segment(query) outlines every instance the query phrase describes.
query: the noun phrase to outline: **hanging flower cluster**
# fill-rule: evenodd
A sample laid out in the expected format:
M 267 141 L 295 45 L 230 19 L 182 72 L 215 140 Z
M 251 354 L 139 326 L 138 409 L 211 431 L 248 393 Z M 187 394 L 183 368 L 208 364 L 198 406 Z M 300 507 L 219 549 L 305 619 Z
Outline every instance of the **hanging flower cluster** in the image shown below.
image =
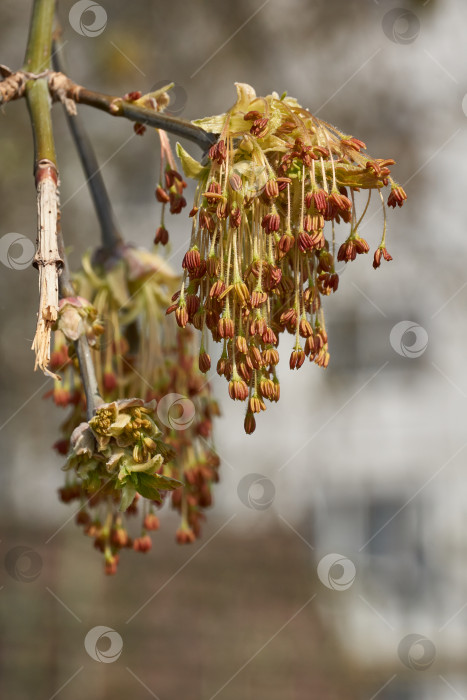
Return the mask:
M 154 241 L 155 244 L 160 243 L 165 246 L 169 240 L 169 233 L 165 226 L 165 212 L 167 205 L 171 214 L 179 214 L 187 204 L 183 192 L 187 184 L 177 169 L 175 160 L 167 134 L 162 130 L 158 130 L 161 147 L 160 174 L 159 182 L 155 190 L 155 197 L 162 205 L 160 226 L 157 228 Z
M 280 334 L 287 331 L 296 337 L 289 364 L 291 369 L 300 369 L 306 358 L 325 368 L 329 361 L 328 341 L 321 300 L 337 290 L 339 281 L 335 266 L 336 260 L 348 262 L 369 251 L 369 243 L 359 235 L 359 226 L 368 208 L 372 191 L 377 190 L 383 204 L 384 226 L 381 241 L 374 254 L 373 267 L 378 268 L 382 259 L 392 260 L 386 248 L 386 213 L 381 189 L 390 184 L 389 206 L 401 206 L 406 198 L 405 191 L 389 177 L 393 160 L 372 158 L 363 152 L 366 144 L 318 119 L 291 98 L 274 94 L 259 98 L 250 86 L 237 83 L 238 101 L 227 113 L 195 122 L 205 130 L 220 135 L 209 151 L 207 164 L 197 162 L 177 143 L 177 150 L 186 176 L 199 181 L 191 216 L 193 221 L 190 245 L 183 259 L 184 274 L 181 286 L 173 297 L 167 313 L 174 312 L 178 327 L 185 328 L 189 323 L 202 332 L 198 367 L 203 372 L 210 371 L 211 359 L 207 351 L 207 335 L 224 346 L 216 371 L 227 379 L 230 398 L 247 402 L 245 429 L 248 434 L 255 430 L 255 414 L 267 409 L 265 401 L 279 400 L 280 389 L 276 371 L 279 355 L 277 348 Z M 353 193 L 368 190 L 368 200 L 361 216 L 357 215 Z M 349 224 L 348 236 L 336 251 L 335 224 Z
M 106 573 L 115 573 L 121 548 L 129 547 L 144 552 L 152 547 L 148 532 L 159 528 L 157 511 L 171 491 L 171 505 L 182 515 L 176 538 L 179 543 L 192 542 L 199 536 L 204 509 L 212 503 L 211 487 L 218 479 L 219 460 L 212 444 L 212 423 L 219 410 L 204 376 L 200 373 L 192 333 L 171 323 L 164 313 L 179 280 L 167 263 L 155 253 L 122 244 L 110 257 L 99 250 L 92 260 L 88 253 L 73 281 L 78 296 L 62 300 L 55 338 L 55 348 L 51 358 L 53 368 L 63 376 L 63 382 L 57 381 L 51 394 L 58 405 L 71 407 L 71 413 L 61 426 L 62 436 L 55 446 L 61 454 L 67 455 L 65 486 L 59 491 L 62 501 L 78 501 L 81 505 L 76 520 L 104 554 Z M 99 405 L 92 420 L 86 421 L 86 405 L 73 344 L 80 334 L 86 334 L 90 343 L 100 393 L 106 403 Z M 130 537 L 126 519 L 142 511 L 141 529 L 136 537 Z
M 159 181 L 155 189 L 155 197 L 162 205 L 160 225 L 156 230 L 154 244 L 168 245 L 169 233 L 165 225 L 165 217 L 166 209 L 168 205 L 170 214 L 179 214 L 187 204 L 183 192 L 187 185 L 177 168 L 174 156 L 167 133 L 161 129 L 155 129 L 159 138 L 161 149 Z M 170 83 L 154 91 L 143 95 L 140 91 L 132 91 L 123 96 L 123 101 L 159 112 L 164 112 L 170 101 L 169 91 L 174 87 L 176 83 Z M 138 122 L 133 125 L 135 133 L 142 136 L 146 131 L 146 126 Z
M 84 256 L 81 271 L 74 276 L 75 296 L 61 300 L 50 370 L 60 372 L 64 381 L 56 380 L 51 394 L 58 405 L 72 408 L 55 448 L 67 457 L 65 486 L 59 491 L 63 501 L 80 501 L 77 520 L 105 556 L 106 573 L 115 573 L 121 548 L 130 547 L 143 553 L 152 547 L 148 532 L 160 527 L 156 510 L 169 496 L 182 521 L 175 537 L 181 544 L 199 537 L 205 509 L 212 503 L 212 484 L 218 481 L 219 459 L 212 444 L 212 423 L 220 413 L 204 375 L 211 370 L 208 337 L 223 345 L 216 371 L 227 379 L 230 398 L 247 403 L 244 427 L 248 435 L 256 429 L 255 414 L 266 410 L 266 401 L 277 402 L 281 393 L 277 374 L 279 336 L 286 331 L 296 337 L 288 366 L 298 370 L 307 359 L 324 368 L 330 360 L 322 299 L 338 290 L 337 261 L 348 263 L 371 248 L 360 234 L 360 225 L 368 210 L 373 190 L 381 199 L 384 223 L 381 240 L 373 255 L 373 268 L 393 259 L 386 248 L 386 207 L 381 190 L 390 185 L 389 207 L 403 206 L 407 194 L 390 176 L 391 159 L 375 159 L 365 153 L 365 144 L 318 119 L 287 95 L 258 97 L 249 85 L 237 84 L 238 102 L 226 113 L 194 123 L 218 137 L 201 163 L 196 161 L 177 143 L 177 150 L 185 175 L 199 182 L 191 214 L 192 226 L 190 245 L 184 256 L 182 279 L 157 254 L 121 243 L 111 250 L 102 249 Z M 167 206 L 174 215 L 186 208 L 185 182 L 176 165 L 166 132 L 158 130 L 161 146 L 161 170 L 155 194 L 163 209 L 154 243 L 166 245 L 169 237 L 164 218 Z M 74 344 L 81 336 L 87 336 L 102 401 L 86 421 L 86 404 Z M 138 91 L 126 95 L 124 99 L 162 112 L 168 99 L 164 90 L 142 96 Z M 143 511 L 139 536 L 130 537 L 126 518 Z M 357 215 L 354 194 L 364 189 L 369 193 L 363 211 Z M 349 225 L 345 240 L 336 244 L 336 223 Z M 201 333 L 200 349 L 195 351 L 190 324 Z
M 128 510 L 138 494 L 157 503 L 162 503 L 162 493 L 182 486 L 181 482 L 163 474 L 169 470 L 165 462 L 173 457 L 173 451 L 160 439 L 161 433 L 153 419 L 156 402 L 145 403 L 140 399 L 123 399 L 100 406 L 91 420 L 76 427 L 71 436 L 69 452 L 65 469 L 74 471 L 80 482 L 80 490 L 96 500 L 104 501 L 107 508 L 106 518 L 102 525 L 93 524 L 96 545 L 105 555 L 106 565 L 112 573 L 118 561 L 118 550 L 129 544 L 129 538 L 122 526 L 114 506 L 119 500 L 119 512 Z M 134 543 L 137 549 L 145 551 L 150 547 L 150 539 L 144 534 Z M 90 523 L 83 509 L 80 513 L 80 521 Z

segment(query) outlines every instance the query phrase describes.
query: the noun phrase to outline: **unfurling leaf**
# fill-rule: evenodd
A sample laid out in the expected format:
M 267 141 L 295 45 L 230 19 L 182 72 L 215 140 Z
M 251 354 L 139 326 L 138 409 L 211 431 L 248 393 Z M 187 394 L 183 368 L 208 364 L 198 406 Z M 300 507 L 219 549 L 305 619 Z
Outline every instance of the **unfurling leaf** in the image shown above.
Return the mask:
M 180 159 L 185 176 L 194 179 L 200 179 L 208 174 L 209 170 L 209 166 L 204 166 L 187 153 L 180 143 L 176 143 L 176 151 L 179 158 Z
M 160 503 L 162 499 L 160 491 L 166 491 L 173 490 L 182 486 L 182 483 L 177 480 L 157 474 L 151 475 L 143 472 L 137 474 L 137 485 L 136 489 L 141 496 Z

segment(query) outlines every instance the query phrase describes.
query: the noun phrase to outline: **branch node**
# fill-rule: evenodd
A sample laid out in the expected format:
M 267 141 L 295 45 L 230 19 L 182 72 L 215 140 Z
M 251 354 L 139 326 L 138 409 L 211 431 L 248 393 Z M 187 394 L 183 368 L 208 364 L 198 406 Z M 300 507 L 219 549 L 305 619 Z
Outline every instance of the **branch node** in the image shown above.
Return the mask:
M 75 84 L 66 76 L 63 73 L 59 72 L 50 71 L 48 81 L 50 94 L 54 100 L 59 100 L 65 106 L 67 113 L 74 117 L 77 113 L 77 110 L 75 102 L 80 100 L 79 99 L 80 86 Z M 71 93 L 71 97 L 67 96 Z
M 0 73 L 3 79 L 0 83 L 0 104 L 4 104 L 10 101 L 23 96 L 25 92 L 25 88 L 27 80 L 26 76 L 23 71 L 12 72 L 8 67 L 1 65 L 0 68 Z

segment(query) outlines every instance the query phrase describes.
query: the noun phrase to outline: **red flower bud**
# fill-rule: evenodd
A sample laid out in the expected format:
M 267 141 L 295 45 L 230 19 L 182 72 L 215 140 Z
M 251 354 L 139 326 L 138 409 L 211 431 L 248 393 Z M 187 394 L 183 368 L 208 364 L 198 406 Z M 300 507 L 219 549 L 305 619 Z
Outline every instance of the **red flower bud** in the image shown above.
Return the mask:
M 161 185 L 157 185 L 155 192 L 155 196 L 158 201 L 162 203 L 168 203 L 169 201 L 169 194 L 163 189 Z
M 148 513 L 145 517 L 143 522 L 143 526 L 146 530 L 153 531 L 158 530 L 160 526 L 159 518 L 153 513 Z
M 169 234 L 165 227 L 164 226 L 160 226 L 156 231 L 154 242 L 156 244 L 160 243 L 165 246 L 167 243 L 169 239 Z
M 149 536 L 147 534 L 135 539 L 133 543 L 133 549 L 140 552 L 145 552 L 149 551 L 152 547 L 152 542 Z
M 256 423 L 254 415 L 252 411 L 248 410 L 245 417 L 244 423 L 244 427 L 246 434 L 251 434 L 255 431 L 256 427 Z
M 199 356 L 199 370 L 204 373 L 208 372 L 211 368 L 211 359 L 208 353 L 204 352 L 202 352 Z

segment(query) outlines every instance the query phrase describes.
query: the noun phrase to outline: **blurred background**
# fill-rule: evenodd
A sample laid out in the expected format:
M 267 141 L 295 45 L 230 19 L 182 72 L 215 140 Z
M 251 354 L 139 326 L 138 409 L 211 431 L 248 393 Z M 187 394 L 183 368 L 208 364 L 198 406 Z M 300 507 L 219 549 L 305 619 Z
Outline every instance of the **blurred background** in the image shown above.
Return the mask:
M 147 556 L 125 551 L 117 577 L 103 577 L 101 557 L 73 523 L 73 508 L 58 502 L 62 462 L 52 449 L 64 413 L 43 397 L 52 381 L 33 371 L 32 343 L 37 309 L 37 272 L 28 265 L 14 265 L 28 247 L 7 234 L 19 234 L 34 242 L 36 216 L 31 133 L 24 100 L 2 108 L 0 136 L 1 402 L 0 415 L 1 477 L 0 695 L 8 699 L 149 698 L 258 699 L 447 700 L 467 697 L 467 581 L 466 278 L 467 240 L 464 219 L 467 166 L 461 157 L 467 148 L 466 5 L 462 0 L 287 0 L 237 0 L 236 4 L 211 0 L 125 3 L 58 2 L 70 77 L 89 88 L 116 95 L 176 82 L 172 112 L 188 120 L 223 112 L 235 101 L 234 81 L 251 83 L 259 95 L 286 91 L 316 115 L 366 142 L 370 154 L 398 161 L 392 172 L 410 197 L 403 209 L 389 212 L 388 249 L 395 260 L 374 272 L 369 255 L 342 269 L 339 292 L 325 303 L 332 360 L 326 372 L 308 363 L 296 374 L 287 369 L 287 339 L 281 339 L 281 401 L 261 416 L 254 436 L 243 434 L 243 408 L 228 400 L 225 382 L 212 373 L 212 384 L 223 411 L 214 434 L 223 469 L 202 539 L 189 548 L 175 545 L 176 518 L 167 510 Z M 85 107 L 79 108 L 97 152 L 122 231 L 129 241 L 150 247 L 160 215 L 154 192 L 159 165 L 157 136 L 149 129 L 143 137 L 135 136 L 131 124 Z M 97 244 L 98 227 L 60 105 L 53 110 L 61 183 L 63 231 L 74 267 L 84 251 Z M 31 1 L 3 0 L 0 27 L 1 62 L 14 69 L 23 63 Z M 179 269 L 189 229 L 188 216 L 170 218 L 171 264 Z M 382 214 L 374 208 L 360 230 L 374 251 L 380 240 Z M 97 663 L 110 644 L 116 657 L 114 663 Z M 183 144 L 197 158 L 197 146 Z

